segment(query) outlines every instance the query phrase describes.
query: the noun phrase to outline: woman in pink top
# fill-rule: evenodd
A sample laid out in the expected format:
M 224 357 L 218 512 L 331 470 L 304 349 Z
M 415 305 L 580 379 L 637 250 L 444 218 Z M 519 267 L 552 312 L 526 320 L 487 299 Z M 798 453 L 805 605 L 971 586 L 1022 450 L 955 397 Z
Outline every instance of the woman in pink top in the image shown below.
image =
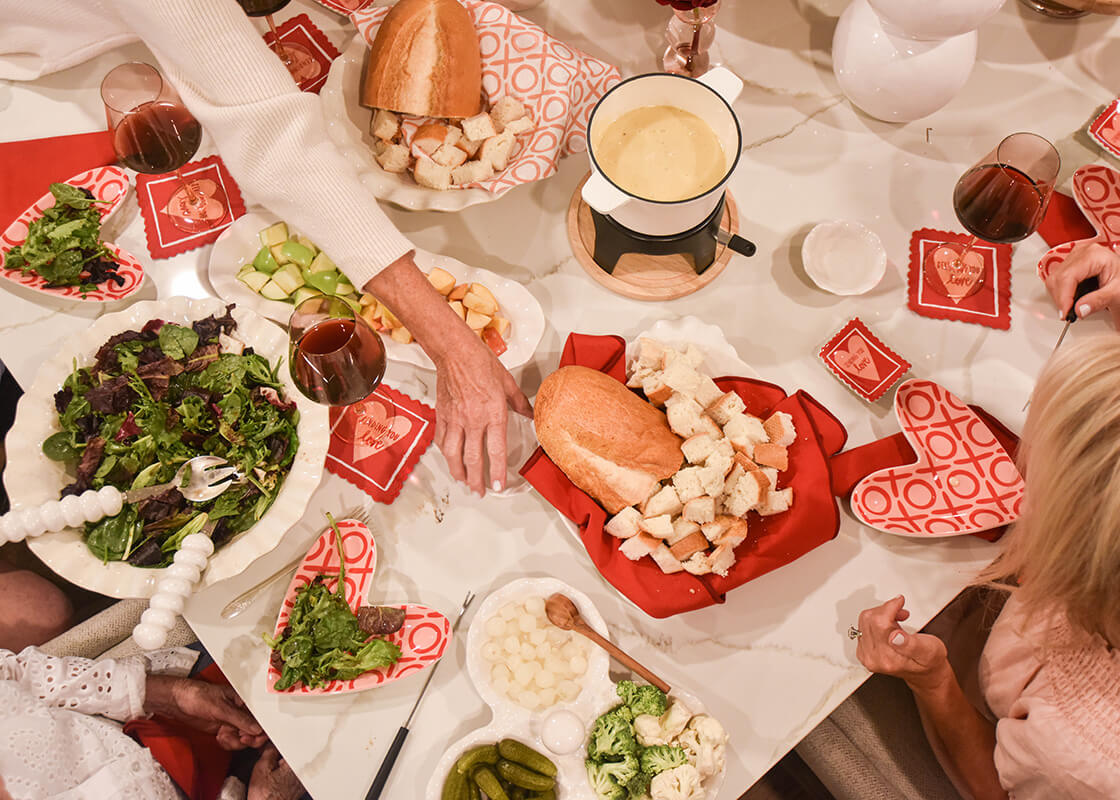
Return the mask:
M 1017 583 L 988 638 L 979 665 L 980 686 L 991 717 L 971 705 L 949 663 L 945 644 L 934 635 L 904 632 L 899 623 L 909 616 L 901 596 L 860 614 L 858 657 L 869 670 L 903 678 L 912 689 L 934 751 L 957 786 L 977 800 L 1008 797 L 1020 800 L 1120 798 L 1120 658 L 1114 646 L 1120 643 L 1120 337 L 1110 334 L 1071 343 L 1045 366 L 1036 387 L 1018 455 L 1026 486 L 1024 514 L 1004 538 L 1005 549 L 999 559 L 980 576 L 980 581 Z

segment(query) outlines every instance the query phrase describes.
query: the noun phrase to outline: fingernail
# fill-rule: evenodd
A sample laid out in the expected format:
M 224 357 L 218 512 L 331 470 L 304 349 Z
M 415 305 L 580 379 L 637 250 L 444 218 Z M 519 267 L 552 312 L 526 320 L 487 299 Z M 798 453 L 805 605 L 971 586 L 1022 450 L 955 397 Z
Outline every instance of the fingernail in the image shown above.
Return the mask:
M 1058 319 L 1060 320 L 1064 320 L 1066 316 L 1066 312 L 1065 314 L 1060 308 L 1058 311 Z
M 891 636 L 890 641 L 891 644 L 897 646 L 901 645 L 905 640 L 905 636 L 900 630 Z
M 258 735 L 263 734 L 263 729 L 257 724 L 251 726 L 251 730 L 253 734 Z
M 1088 304 L 1083 304 L 1078 307 L 1078 314 L 1080 317 L 1084 317 L 1088 315 L 1091 311 L 1091 306 Z
M 492 490 L 496 492 L 501 491 L 501 485 L 499 481 L 495 480 L 492 484 Z
M 903 598 L 903 596 L 901 593 L 893 598 L 893 600 L 898 600 Z

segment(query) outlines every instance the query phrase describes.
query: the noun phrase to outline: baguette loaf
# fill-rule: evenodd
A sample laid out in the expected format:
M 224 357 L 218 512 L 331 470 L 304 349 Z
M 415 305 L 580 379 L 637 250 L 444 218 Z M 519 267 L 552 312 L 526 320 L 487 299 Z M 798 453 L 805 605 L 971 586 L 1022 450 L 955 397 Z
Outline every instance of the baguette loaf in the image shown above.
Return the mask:
M 575 484 L 601 503 L 613 515 L 626 507 L 642 503 L 654 493 L 659 482 L 672 476 L 682 465 L 681 440 L 670 430 L 664 414 L 626 389 L 623 384 L 603 373 L 581 366 L 561 367 L 544 380 L 537 397 L 534 420 L 538 440 L 549 457 Z
M 469 11 L 456 0 L 401 0 L 389 12 L 381 24 L 371 47 L 362 88 L 362 105 L 418 116 L 446 118 L 462 118 L 474 116 L 482 110 L 481 59 L 479 41 Z

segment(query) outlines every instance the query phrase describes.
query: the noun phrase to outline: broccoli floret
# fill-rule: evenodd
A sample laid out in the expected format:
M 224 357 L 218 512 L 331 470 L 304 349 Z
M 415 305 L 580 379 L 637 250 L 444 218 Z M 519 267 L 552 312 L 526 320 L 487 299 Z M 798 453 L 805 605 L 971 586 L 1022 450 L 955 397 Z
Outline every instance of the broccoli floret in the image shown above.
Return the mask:
M 631 780 L 625 785 L 631 799 L 638 798 L 649 793 L 652 776 L 639 770 Z
M 632 726 L 632 714 L 626 706 L 622 705 L 597 718 L 590 734 L 587 749 L 589 758 L 598 761 L 616 759 L 628 754 L 636 754 L 639 748 Z
M 635 716 L 645 714 L 658 717 L 662 716 L 667 708 L 667 695 L 652 685 L 638 685 L 631 681 L 625 680 L 617 684 L 616 690 L 618 695 Z
M 625 788 L 616 783 L 610 772 L 613 762 L 600 763 L 589 760 L 585 762 L 589 783 L 599 800 L 626 800 L 627 792 Z
M 640 755 L 640 765 L 642 772 L 652 777 L 660 773 L 687 763 L 687 756 L 683 747 L 667 745 L 657 745 L 643 748 Z

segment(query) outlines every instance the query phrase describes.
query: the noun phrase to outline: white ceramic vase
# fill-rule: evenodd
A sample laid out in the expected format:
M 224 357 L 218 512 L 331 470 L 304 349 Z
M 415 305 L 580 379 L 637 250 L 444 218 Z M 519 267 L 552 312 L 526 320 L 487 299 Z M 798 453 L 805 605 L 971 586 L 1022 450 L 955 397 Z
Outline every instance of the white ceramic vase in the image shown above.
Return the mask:
M 834 71 L 842 90 L 853 103 L 871 116 L 890 122 L 908 122 L 927 116 L 947 104 L 965 84 L 974 66 L 978 39 L 976 28 L 999 10 L 1005 0 L 853 0 L 838 22 L 833 41 Z

